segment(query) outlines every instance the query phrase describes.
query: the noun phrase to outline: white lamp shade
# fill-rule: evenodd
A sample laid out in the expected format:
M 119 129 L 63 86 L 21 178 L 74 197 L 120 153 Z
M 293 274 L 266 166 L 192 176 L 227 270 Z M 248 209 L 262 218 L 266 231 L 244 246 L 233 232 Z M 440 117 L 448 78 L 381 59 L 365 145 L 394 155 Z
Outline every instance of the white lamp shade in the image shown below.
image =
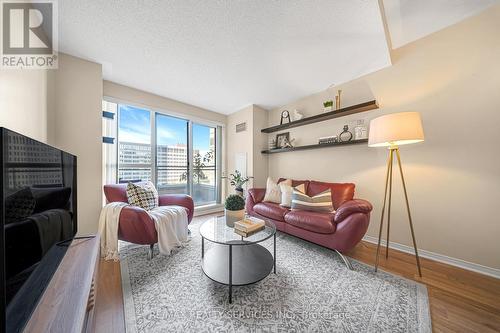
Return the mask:
M 424 134 L 420 114 L 417 112 L 401 112 L 378 117 L 370 121 L 369 138 L 368 145 L 371 147 L 377 147 L 396 146 L 415 143 L 424 141 Z

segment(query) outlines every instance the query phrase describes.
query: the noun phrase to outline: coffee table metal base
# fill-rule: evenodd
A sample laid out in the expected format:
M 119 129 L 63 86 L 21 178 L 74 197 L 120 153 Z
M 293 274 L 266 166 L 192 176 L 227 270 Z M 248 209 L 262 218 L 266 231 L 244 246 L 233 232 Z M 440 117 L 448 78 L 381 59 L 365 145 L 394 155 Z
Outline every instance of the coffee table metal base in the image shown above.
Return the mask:
M 244 245 L 231 244 L 225 245 L 215 244 L 203 254 L 202 265 L 203 272 L 211 279 L 219 283 L 229 285 L 229 302 L 232 303 L 232 286 L 237 286 L 246 285 L 258 282 L 268 276 L 273 269 L 275 262 L 272 254 L 265 248 L 258 244 Z

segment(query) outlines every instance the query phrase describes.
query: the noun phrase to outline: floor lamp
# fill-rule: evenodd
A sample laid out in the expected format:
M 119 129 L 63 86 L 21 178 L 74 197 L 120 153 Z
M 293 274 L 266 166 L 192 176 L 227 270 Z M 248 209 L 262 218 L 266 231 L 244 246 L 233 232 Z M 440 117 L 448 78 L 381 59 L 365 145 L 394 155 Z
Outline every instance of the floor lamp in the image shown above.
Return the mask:
M 387 231 L 386 258 L 388 258 L 392 191 L 393 165 L 394 158 L 396 155 L 403 187 L 410 229 L 414 248 L 419 276 L 422 277 L 420 263 L 413 226 L 405 181 L 400 157 L 399 146 L 407 144 L 417 143 L 424 141 L 424 134 L 421 119 L 419 113 L 415 112 L 403 112 L 401 113 L 389 114 L 373 119 L 370 123 L 369 141 L 368 144 L 371 147 L 388 147 L 389 153 L 386 176 L 385 189 L 377 247 L 375 269 L 377 272 L 379 261 L 379 253 L 381 242 L 385 210 L 387 205 Z

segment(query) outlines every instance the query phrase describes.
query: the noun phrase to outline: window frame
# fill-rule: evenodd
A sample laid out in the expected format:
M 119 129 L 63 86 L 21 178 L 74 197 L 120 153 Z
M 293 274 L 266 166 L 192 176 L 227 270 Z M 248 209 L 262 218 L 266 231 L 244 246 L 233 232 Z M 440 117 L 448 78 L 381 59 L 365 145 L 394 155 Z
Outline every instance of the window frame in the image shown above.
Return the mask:
M 150 133 L 151 139 L 151 162 L 149 166 L 151 169 L 151 182 L 157 186 L 158 169 L 157 166 L 157 131 L 156 120 L 157 114 L 180 119 L 187 121 L 187 126 L 188 174 L 188 190 L 190 196 L 193 192 L 193 182 L 191 178 L 193 171 L 193 125 L 196 124 L 215 128 L 215 153 L 215 203 L 213 204 L 195 206 L 195 208 L 214 205 L 220 205 L 222 202 L 222 195 L 223 191 L 222 187 L 223 171 L 224 169 L 222 155 L 224 141 L 222 138 L 225 128 L 225 124 L 216 121 L 208 120 L 194 116 L 169 111 L 139 103 L 128 101 L 107 96 L 103 96 L 102 100 L 108 102 L 117 104 L 116 119 L 116 154 L 115 158 L 116 168 L 116 181 L 119 182 L 119 174 L 120 166 L 119 159 L 120 129 L 120 110 L 119 105 L 124 105 L 139 108 L 150 112 L 150 117 L 151 129 Z

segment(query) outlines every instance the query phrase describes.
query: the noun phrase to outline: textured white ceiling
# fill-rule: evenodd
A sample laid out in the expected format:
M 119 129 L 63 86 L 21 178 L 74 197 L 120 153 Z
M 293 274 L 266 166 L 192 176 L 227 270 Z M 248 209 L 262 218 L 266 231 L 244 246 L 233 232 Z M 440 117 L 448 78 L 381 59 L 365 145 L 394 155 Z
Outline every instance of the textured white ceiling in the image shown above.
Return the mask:
M 393 49 L 397 48 L 461 21 L 466 18 L 476 14 L 495 3 L 499 3 L 500 1 L 496 0 L 384 0 L 383 3 L 392 44 Z
M 339 84 L 390 65 L 390 59 L 377 0 L 321 0 L 299 1 L 277 0 L 218 1 L 212 0 L 141 1 L 59 0 L 59 17 L 60 51 L 101 63 L 105 79 L 222 113 L 229 114 L 249 104 L 257 104 L 265 108 L 273 108 L 322 90 L 334 83 Z

